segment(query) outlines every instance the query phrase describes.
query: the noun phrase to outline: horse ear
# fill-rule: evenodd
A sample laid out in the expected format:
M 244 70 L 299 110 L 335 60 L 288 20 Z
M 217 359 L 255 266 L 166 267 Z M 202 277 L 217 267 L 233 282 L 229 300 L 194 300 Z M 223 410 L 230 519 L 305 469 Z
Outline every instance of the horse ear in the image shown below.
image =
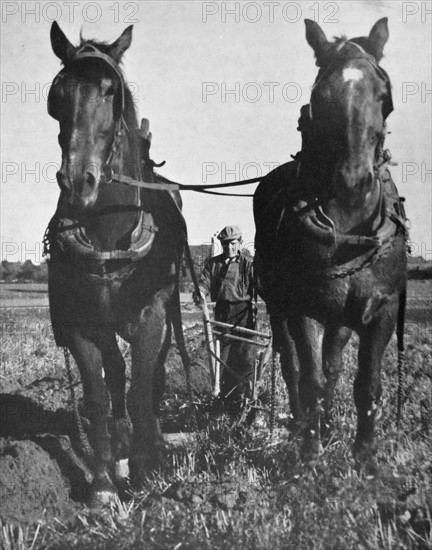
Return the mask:
M 377 21 L 371 30 L 368 39 L 368 48 L 369 52 L 373 55 L 378 62 L 382 59 L 383 55 L 383 50 L 385 45 L 388 40 L 389 36 L 388 25 L 388 18 L 386 17 Z
M 319 67 L 323 60 L 327 51 L 328 42 L 325 34 L 319 25 L 314 21 L 309 19 L 305 19 L 306 33 L 306 39 L 308 43 L 314 51 L 317 60 L 317 64 Z
M 75 50 L 75 48 L 67 38 L 61 29 L 56 21 L 53 21 L 51 28 L 50 35 L 51 42 L 52 48 L 57 57 L 59 57 L 63 63 L 72 56 L 72 54 Z
M 114 43 L 109 46 L 109 52 L 111 57 L 118 63 L 119 63 L 123 55 L 130 46 L 131 45 L 132 37 L 133 25 L 129 25 L 121 35 Z

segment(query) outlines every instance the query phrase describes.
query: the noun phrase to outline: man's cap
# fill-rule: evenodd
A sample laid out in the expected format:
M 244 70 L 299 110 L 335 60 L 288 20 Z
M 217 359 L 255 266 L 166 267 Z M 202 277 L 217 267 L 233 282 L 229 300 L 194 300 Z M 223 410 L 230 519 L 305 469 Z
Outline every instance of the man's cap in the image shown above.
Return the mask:
M 227 226 L 218 234 L 217 238 L 222 242 L 230 240 L 240 239 L 242 237 L 242 233 L 240 227 L 236 226 Z

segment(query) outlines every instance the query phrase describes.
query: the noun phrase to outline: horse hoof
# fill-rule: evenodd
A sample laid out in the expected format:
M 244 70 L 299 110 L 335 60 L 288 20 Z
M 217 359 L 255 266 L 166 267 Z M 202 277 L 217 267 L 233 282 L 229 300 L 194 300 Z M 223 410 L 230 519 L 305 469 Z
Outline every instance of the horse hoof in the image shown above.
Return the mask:
M 317 463 L 319 459 L 321 453 L 313 451 L 309 450 L 301 450 L 300 452 L 300 456 L 302 463 L 310 467 L 314 467 Z
M 370 456 L 366 459 L 362 460 L 355 459 L 355 468 L 358 473 L 363 473 L 369 476 L 376 476 L 378 472 L 378 466 L 376 461 L 374 457 Z
M 106 507 L 111 505 L 118 501 L 118 496 L 116 490 L 95 490 L 91 492 L 90 498 L 88 503 L 89 507 L 94 509 Z
M 118 460 L 115 464 L 115 471 L 114 469 L 115 476 L 115 480 L 120 483 L 120 482 L 124 482 L 125 480 L 129 478 L 130 473 L 129 468 L 128 459 L 120 459 L 122 460 Z
M 162 468 L 164 462 L 162 452 L 158 450 L 149 455 L 136 455 L 129 460 L 130 476 L 131 484 L 137 488 L 145 484 L 149 473 Z
M 362 471 L 368 475 L 376 475 L 378 468 L 375 456 L 376 454 L 376 449 L 374 445 L 370 444 L 366 444 L 354 444 L 352 452 L 356 465 L 357 471 Z
M 317 462 L 319 458 L 323 453 L 323 449 L 321 441 L 312 441 L 314 442 L 308 441 L 310 442 L 304 442 L 300 450 L 300 455 L 302 462 L 310 466 L 314 466 Z
M 101 508 L 110 505 L 118 500 L 117 490 L 110 480 L 106 478 L 98 480 L 95 478 L 92 484 L 91 489 L 88 505 L 92 508 Z

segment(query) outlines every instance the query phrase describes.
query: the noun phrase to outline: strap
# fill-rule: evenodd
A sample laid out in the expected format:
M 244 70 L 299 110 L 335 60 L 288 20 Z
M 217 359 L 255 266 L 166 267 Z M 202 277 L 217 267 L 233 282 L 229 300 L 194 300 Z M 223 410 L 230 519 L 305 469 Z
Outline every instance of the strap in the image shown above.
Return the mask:
M 113 174 L 112 181 L 116 181 L 132 186 L 142 188 L 150 189 L 158 191 L 176 191 L 180 190 L 180 184 L 169 182 L 170 183 L 163 182 L 159 183 L 140 181 L 134 179 L 128 176 L 123 175 L 119 174 Z M 159 174 L 157 177 L 160 178 Z

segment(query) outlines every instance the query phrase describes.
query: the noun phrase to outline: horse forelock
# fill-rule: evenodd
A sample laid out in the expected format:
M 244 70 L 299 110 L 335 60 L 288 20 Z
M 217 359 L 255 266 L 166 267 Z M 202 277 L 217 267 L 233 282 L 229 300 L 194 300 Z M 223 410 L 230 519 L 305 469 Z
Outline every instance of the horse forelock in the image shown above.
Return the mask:
M 77 50 L 83 48 L 87 45 L 91 46 L 97 49 L 101 52 L 112 57 L 110 54 L 110 45 L 106 42 L 102 41 L 98 41 L 91 39 L 84 39 L 81 35 L 80 38 L 80 44 Z M 121 64 L 121 60 L 120 63 L 118 63 L 112 58 L 114 62 L 115 61 L 117 65 Z
M 345 45 L 348 40 L 347 36 L 343 35 L 339 36 L 341 37 L 335 37 L 333 38 L 333 42 L 330 42 L 329 50 L 328 52 L 330 55 L 335 53 L 341 49 Z
M 344 35 L 333 38 L 333 41 L 327 43 L 324 54 L 317 60 L 318 64 L 322 69 L 339 59 L 343 59 L 351 56 L 358 57 L 372 58 L 377 65 L 378 61 L 374 55 L 370 52 L 369 42 L 367 37 L 358 37 L 350 39 Z

